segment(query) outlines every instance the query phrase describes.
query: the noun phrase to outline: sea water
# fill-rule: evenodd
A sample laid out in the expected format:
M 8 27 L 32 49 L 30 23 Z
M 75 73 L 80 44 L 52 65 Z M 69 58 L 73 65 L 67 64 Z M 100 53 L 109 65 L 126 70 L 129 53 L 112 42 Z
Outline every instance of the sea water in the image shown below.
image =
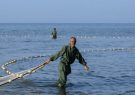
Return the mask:
M 72 73 L 68 77 L 67 84 L 65 88 L 59 88 L 54 84 L 58 78 L 58 69 L 59 59 L 46 66 L 45 68 L 31 75 L 21 79 L 12 82 L 5 85 L 0 86 L 0 95 L 135 95 L 135 24 L 114 24 L 116 23 L 109 24 L 97 23 L 91 24 L 93 23 L 87 24 L 63 23 L 59 24 L 55 23 L 45 24 L 41 23 L 26 23 L 20 24 L 16 23 L 4 24 L 0 23 L 0 65 L 5 63 L 12 59 L 20 59 L 24 57 L 40 55 L 49 56 L 54 54 L 60 50 L 64 45 L 68 45 L 70 36 L 75 36 L 77 39 L 77 46 L 87 63 L 90 68 L 90 71 L 86 72 L 81 64 L 76 60 L 72 66 Z M 8 67 L 11 71 L 16 72 L 27 69 L 42 63 L 48 58 L 46 57 L 44 58 L 40 58 L 25 60 L 19 60 L 16 64 L 12 64 Z M 58 36 L 57 40 L 51 39 L 51 32 L 55 26 L 57 28 Z M 0 71 L 0 76 L 4 76 L 7 75 L 1 68 Z

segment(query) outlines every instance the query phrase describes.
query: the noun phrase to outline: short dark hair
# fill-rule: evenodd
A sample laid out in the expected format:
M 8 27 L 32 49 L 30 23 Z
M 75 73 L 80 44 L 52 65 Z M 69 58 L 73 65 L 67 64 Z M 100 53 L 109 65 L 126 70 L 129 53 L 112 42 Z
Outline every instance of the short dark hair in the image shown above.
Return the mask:
M 70 38 L 70 39 L 74 39 L 75 41 L 75 45 L 77 41 L 76 39 L 77 38 L 73 36 L 71 37 Z

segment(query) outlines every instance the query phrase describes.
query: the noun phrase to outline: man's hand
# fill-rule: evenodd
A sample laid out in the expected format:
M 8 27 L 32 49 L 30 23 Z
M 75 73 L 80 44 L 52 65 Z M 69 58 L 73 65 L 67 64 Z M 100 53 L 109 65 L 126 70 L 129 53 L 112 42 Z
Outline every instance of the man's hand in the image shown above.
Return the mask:
M 50 58 L 46 60 L 44 64 L 49 64 L 50 62 Z
M 87 71 L 89 71 L 89 67 L 86 65 L 85 64 L 84 69 Z

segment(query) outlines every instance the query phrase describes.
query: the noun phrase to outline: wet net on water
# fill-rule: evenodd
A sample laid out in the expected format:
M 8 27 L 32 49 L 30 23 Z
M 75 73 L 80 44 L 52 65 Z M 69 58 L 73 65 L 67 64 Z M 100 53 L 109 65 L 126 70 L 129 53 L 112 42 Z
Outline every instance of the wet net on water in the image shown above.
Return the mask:
M 41 69 L 46 65 L 44 64 L 43 64 L 45 59 L 49 57 L 49 55 L 45 56 L 34 56 L 24 57 L 19 59 L 15 59 L 11 60 L 6 63 L 2 65 L 1 64 L 1 69 L 8 75 L 1 77 L 0 78 L 0 85 L 1 85 L 12 82 L 13 81 L 17 79 L 23 78 L 23 77 L 31 75 L 33 73 L 34 73 L 40 69 Z M 80 52 L 85 52 L 83 53 L 88 52 L 111 52 L 109 51 L 114 52 L 118 52 L 116 51 L 120 52 L 131 51 L 135 51 L 135 48 L 131 47 L 133 48 L 88 48 L 80 50 Z
M 44 59 L 48 57 L 49 56 L 29 56 L 31 57 L 26 57 L 19 59 L 12 60 L 2 65 L 1 68 L 7 75 L 8 73 L 8 75 L 1 77 L 0 78 L 0 85 L 2 85 L 8 83 L 9 83 L 17 79 L 19 79 L 32 74 L 33 73 L 34 73 L 45 66 L 44 61 Z M 30 63 L 32 63 L 32 60 L 34 62 L 33 63 L 34 64 L 29 64 L 28 66 L 27 62 L 28 64 L 30 60 L 31 61 Z M 38 60 L 36 59 L 40 59 L 40 61 Z M 36 62 L 38 63 L 34 63 L 35 62 Z M 26 64 L 22 64 L 23 63 L 24 63 Z M 26 65 L 27 63 L 27 66 L 24 65 Z M 18 71 L 17 69 L 18 67 Z M 40 62 L 42 63 L 39 63 Z

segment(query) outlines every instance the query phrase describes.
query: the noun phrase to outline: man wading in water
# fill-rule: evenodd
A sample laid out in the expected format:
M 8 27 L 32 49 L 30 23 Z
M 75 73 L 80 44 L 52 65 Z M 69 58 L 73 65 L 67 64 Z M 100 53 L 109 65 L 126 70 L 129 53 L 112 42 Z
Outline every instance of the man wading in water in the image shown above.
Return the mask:
M 57 31 L 55 27 L 51 34 L 52 39 L 57 39 Z
M 79 51 L 76 47 L 75 44 L 76 46 L 76 39 L 75 37 L 71 37 L 70 40 L 70 41 L 69 45 L 65 46 L 58 52 L 54 55 L 49 58 L 45 63 L 45 64 L 49 64 L 51 62 L 49 61 L 54 61 L 58 58 L 61 57 L 61 60 L 59 64 L 59 78 L 57 82 L 57 84 L 60 88 L 61 87 L 65 86 L 67 79 L 68 74 L 72 73 L 71 72 L 71 68 L 70 65 L 76 60 L 74 59 L 78 59 L 79 60 L 79 64 L 80 63 L 85 67 L 83 68 L 87 71 L 89 70 L 89 66 L 88 68 L 87 64 Z

